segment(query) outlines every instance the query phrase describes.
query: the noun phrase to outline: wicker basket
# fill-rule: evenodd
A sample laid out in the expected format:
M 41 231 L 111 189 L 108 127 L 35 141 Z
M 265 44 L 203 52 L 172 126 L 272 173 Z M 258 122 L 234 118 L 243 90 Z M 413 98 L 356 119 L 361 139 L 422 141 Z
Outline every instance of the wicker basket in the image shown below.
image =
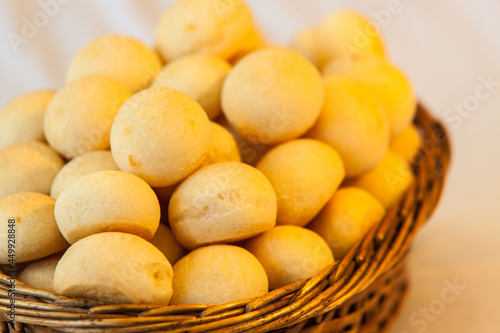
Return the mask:
M 111 332 L 244 332 L 347 332 L 359 332 L 366 333 L 386 331 L 396 314 L 407 287 L 407 278 L 405 266 L 410 244 L 415 234 L 430 216 L 439 200 L 450 158 L 449 140 L 443 127 L 420 106 L 415 121 L 423 136 L 423 146 L 414 164 L 415 182 L 399 203 L 390 209 L 382 221 L 370 231 L 366 237 L 341 260 L 311 279 L 298 282 L 273 291 L 260 298 L 221 305 L 186 305 L 165 307 L 142 305 L 107 305 L 99 302 L 80 299 L 71 299 L 27 287 L 18 281 L 15 299 L 15 321 L 6 322 L 11 300 L 8 294 L 10 283 L 6 275 L 0 274 L 0 316 L 5 317 L 0 324 L 0 332 L 53 332 L 47 327 L 57 331 L 90 333 Z

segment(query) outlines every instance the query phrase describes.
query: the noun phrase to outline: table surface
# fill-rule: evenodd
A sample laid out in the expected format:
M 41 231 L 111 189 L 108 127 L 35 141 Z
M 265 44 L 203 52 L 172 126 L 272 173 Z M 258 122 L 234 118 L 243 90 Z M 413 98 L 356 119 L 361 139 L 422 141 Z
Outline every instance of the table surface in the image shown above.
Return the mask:
M 294 34 L 321 19 L 326 13 L 343 8 L 353 8 L 364 12 L 378 23 L 386 37 L 390 56 L 412 79 L 419 97 L 448 126 L 453 142 L 453 163 L 446 190 L 436 213 L 416 239 L 410 261 L 411 288 L 400 315 L 392 329 L 391 333 L 434 332 L 471 332 L 500 333 L 500 319 L 496 316 L 500 305 L 500 185 L 500 130 L 500 12 L 500 2 L 493 0 L 472 1 L 468 0 L 381 0 L 363 1 L 249 0 L 257 22 L 270 40 L 283 44 L 288 43 Z M 64 0 L 50 0 L 30 1 L 0 0 L 0 107 L 17 95 L 36 89 L 62 87 L 65 70 L 73 54 L 87 42 L 102 34 L 115 33 L 130 35 L 152 45 L 154 28 L 163 10 L 174 1 Z M 23 26 L 44 10 L 42 4 L 59 4 L 52 7 L 53 14 L 16 49 L 9 42 L 9 36 L 21 35 Z M 475 105 L 468 106 L 460 115 L 454 108 L 474 101 L 475 89 L 489 81 L 490 94 Z M 390 8 L 398 8 L 397 12 L 387 15 Z

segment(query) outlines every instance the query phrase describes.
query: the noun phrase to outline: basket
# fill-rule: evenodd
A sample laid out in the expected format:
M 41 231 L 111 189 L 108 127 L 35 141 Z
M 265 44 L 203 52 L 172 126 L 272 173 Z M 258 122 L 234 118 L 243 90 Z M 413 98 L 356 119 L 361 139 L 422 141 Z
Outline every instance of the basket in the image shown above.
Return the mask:
M 8 276 L 0 272 L 0 314 L 3 318 L 0 324 L 0 332 L 54 332 L 94 333 L 109 332 L 123 333 L 144 332 L 258 332 L 317 333 L 322 332 L 371 333 L 386 331 L 396 315 L 408 285 L 406 270 L 406 260 L 413 237 L 434 211 L 442 191 L 450 157 L 450 144 L 445 129 L 423 107 L 419 105 L 415 123 L 423 136 L 423 146 L 414 163 L 415 181 L 399 203 L 392 207 L 380 223 L 372 228 L 363 240 L 359 243 L 341 260 L 310 279 L 294 283 L 272 291 L 260 298 L 240 301 L 222 305 L 182 305 L 162 307 L 158 306 L 129 304 L 121 305 L 110 305 L 95 301 L 82 299 L 73 299 L 33 289 L 16 280 L 15 311 L 15 321 L 8 321 L 11 301 L 8 291 L 11 284 Z

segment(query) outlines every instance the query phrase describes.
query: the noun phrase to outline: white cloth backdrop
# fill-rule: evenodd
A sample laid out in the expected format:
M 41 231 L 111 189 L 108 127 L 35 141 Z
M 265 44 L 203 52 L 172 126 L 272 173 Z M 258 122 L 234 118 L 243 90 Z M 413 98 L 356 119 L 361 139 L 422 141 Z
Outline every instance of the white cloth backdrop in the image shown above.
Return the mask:
M 453 136 L 454 146 L 453 166 L 446 191 L 439 209 L 415 242 L 410 265 L 412 284 L 400 316 L 393 328 L 394 333 L 430 332 L 500 333 L 500 320 L 497 313 L 500 307 L 500 147 L 500 53 L 500 2 L 495 0 L 374 0 L 368 1 L 328 0 L 248 0 L 263 31 L 275 42 L 287 43 L 296 32 L 317 21 L 333 10 L 350 7 L 364 12 L 380 23 L 387 40 L 391 58 L 407 72 L 413 81 L 420 99 L 445 120 Z M 87 42 L 101 34 L 114 33 L 131 35 L 151 45 L 155 26 L 162 12 L 173 1 L 147 0 L 142 1 L 52 0 L 23 1 L 17 0 L 0 0 L 0 107 L 16 95 L 40 88 L 59 88 L 63 83 L 64 73 L 72 55 Z M 479 89 L 490 89 L 490 93 L 479 100 L 474 97 L 477 85 L 484 85 L 484 80 L 494 82 Z M 9 40 L 14 34 L 21 35 L 24 29 L 26 38 L 16 49 Z M 379 16 L 393 6 L 398 10 L 393 15 Z M 452 108 L 465 104 L 464 112 L 460 113 Z M 29 30 L 28 22 L 37 23 L 39 27 Z M 49 10 L 50 17 L 41 13 Z

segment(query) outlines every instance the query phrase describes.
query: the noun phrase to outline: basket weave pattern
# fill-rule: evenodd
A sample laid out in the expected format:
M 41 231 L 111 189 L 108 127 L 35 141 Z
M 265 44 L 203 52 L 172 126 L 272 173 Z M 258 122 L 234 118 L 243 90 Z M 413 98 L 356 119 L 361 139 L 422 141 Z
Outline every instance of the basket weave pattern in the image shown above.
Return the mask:
M 405 264 L 411 242 L 416 233 L 431 215 L 439 201 L 450 159 L 450 145 L 445 129 L 420 105 L 415 122 L 423 137 L 423 146 L 414 164 L 415 181 L 399 203 L 391 208 L 381 222 L 369 231 L 366 237 L 351 250 L 346 256 L 311 279 L 297 282 L 275 290 L 257 299 L 245 300 L 222 305 L 183 305 L 163 307 L 144 305 L 109 305 L 92 300 L 72 299 L 47 292 L 33 289 L 17 281 L 15 301 L 16 322 L 0 321 L 0 332 L 26 332 L 27 327 L 35 332 L 52 332 L 44 327 L 63 332 L 97 333 L 106 332 L 128 333 L 139 332 L 270 332 L 300 332 L 317 333 L 321 332 L 372 333 L 386 331 L 397 311 L 407 287 L 407 278 Z M 0 315 L 5 318 L 9 313 L 10 298 L 8 294 L 10 282 L 5 274 L 0 273 Z

